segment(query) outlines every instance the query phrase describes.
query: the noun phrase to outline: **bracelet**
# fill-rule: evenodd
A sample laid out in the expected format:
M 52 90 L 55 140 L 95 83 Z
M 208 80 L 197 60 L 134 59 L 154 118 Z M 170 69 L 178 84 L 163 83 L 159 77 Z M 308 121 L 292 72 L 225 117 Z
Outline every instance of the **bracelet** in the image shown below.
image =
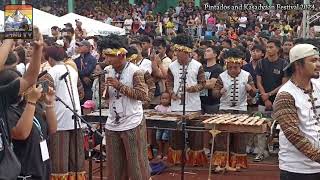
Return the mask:
M 36 106 L 36 103 L 29 101 L 26 103 L 34 106 Z

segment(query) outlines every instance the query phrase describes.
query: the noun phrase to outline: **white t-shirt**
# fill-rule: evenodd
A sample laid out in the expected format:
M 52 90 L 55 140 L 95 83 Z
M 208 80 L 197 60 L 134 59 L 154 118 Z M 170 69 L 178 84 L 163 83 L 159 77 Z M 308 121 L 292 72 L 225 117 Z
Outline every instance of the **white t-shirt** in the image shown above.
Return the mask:
M 224 24 L 220 24 L 220 23 L 216 25 L 217 31 L 220 32 L 225 30 L 226 29 L 226 25 Z
M 48 70 L 48 73 L 52 78 L 54 82 L 55 92 L 56 90 L 56 96 L 63 100 L 68 106 L 73 107 L 73 106 L 70 95 L 69 95 L 67 86 L 64 80 L 59 80 L 60 77 L 67 72 L 67 67 L 70 73 L 66 78 L 71 91 L 71 87 L 72 87 L 72 91 L 74 98 L 76 111 L 77 111 L 80 116 L 81 114 L 81 110 L 78 90 L 77 86 L 78 80 L 78 72 L 72 67 L 68 65 L 65 66 L 64 64 L 58 64 L 60 65 L 56 65 Z M 56 102 L 55 110 L 58 124 L 57 125 L 57 130 L 59 131 L 66 130 L 70 130 L 74 129 L 74 127 L 73 112 L 66 108 L 64 104 L 59 101 Z M 71 78 L 71 82 L 70 83 L 69 77 Z
M 22 63 L 21 63 L 17 65 L 16 66 L 17 70 L 22 74 L 20 75 L 24 75 L 24 74 L 26 71 L 26 65 Z
M 152 62 L 148 59 L 144 59 L 142 60 L 136 64 L 140 69 L 144 72 L 148 71 L 151 75 L 152 73 Z
M 76 46 L 76 41 L 73 39 L 70 44 L 70 46 L 67 50 L 66 52 L 68 57 L 71 57 L 76 54 L 75 50 Z
M 176 10 L 176 14 L 179 15 L 182 8 L 181 6 L 178 6 L 174 9 Z
M 239 20 L 240 21 L 239 26 L 245 28 L 246 28 L 247 25 L 244 23 L 247 22 L 247 17 L 240 17 Z
M 210 16 L 210 14 L 206 14 L 205 17 L 205 21 L 207 25 L 207 21 Z
M 113 21 L 112 18 L 108 17 L 107 20 L 106 18 L 104 22 L 107 24 L 111 25 Z
M 131 31 L 133 20 L 131 19 L 126 19 L 124 22 L 124 28 L 126 31 L 126 33 L 129 33 Z

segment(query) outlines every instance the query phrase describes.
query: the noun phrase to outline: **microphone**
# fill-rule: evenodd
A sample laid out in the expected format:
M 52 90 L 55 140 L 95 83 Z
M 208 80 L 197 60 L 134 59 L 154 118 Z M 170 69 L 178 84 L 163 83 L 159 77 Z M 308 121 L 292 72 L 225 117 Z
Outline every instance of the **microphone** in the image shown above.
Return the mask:
M 38 80 L 44 76 L 44 75 L 48 73 L 48 71 L 46 70 L 42 72 L 38 75 Z
M 104 70 L 100 73 L 91 75 L 92 79 L 93 78 L 99 77 L 105 74 L 108 74 L 110 72 L 108 70 Z
M 60 80 L 62 80 L 70 73 L 68 72 L 64 73 L 59 79 Z

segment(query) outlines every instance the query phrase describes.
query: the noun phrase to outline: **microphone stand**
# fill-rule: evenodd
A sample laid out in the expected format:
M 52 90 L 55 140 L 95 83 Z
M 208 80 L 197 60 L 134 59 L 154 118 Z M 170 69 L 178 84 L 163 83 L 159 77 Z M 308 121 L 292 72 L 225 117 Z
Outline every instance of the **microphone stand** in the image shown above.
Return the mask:
M 100 130 L 101 134 L 103 132 L 102 123 L 102 102 L 101 95 L 102 97 L 101 90 L 101 81 L 102 75 L 103 75 L 105 74 L 100 74 L 98 78 L 98 82 L 99 94 L 99 122 Z M 103 142 L 103 136 L 102 139 L 100 146 L 100 154 L 101 152 L 100 157 L 100 180 L 103 180 L 103 160 L 102 162 L 103 154 L 103 150 L 102 146 Z
M 186 155 L 186 146 L 187 148 L 186 141 L 186 121 L 186 102 L 186 79 L 187 69 L 185 69 L 185 65 L 183 65 L 183 73 L 181 79 L 183 82 L 183 96 L 181 100 L 182 100 L 183 109 L 182 124 L 183 143 L 182 156 L 181 173 L 181 180 L 184 180 L 185 167 Z
M 102 118 L 102 101 L 101 86 L 101 82 L 103 75 L 107 74 L 109 72 L 106 70 L 105 69 L 102 73 L 96 74 L 90 77 L 94 78 L 98 77 L 98 81 L 99 103 L 99 121 L 100 131 L 102 134 L 103 130 L 102 125 L 103 127 Z M 103 135 L 102 137 L 101 135 L 102 139 L 100 147 L 100 154 L 101 152 L 100 159 L 100 179 L 103 180 L 103 150 L 102 146 L 103 140 Z M 90 170 L 90 162 L 89 164 L 89 172 Z
M 91 135 L 96 134 L 101 137 L 103 138 L 103 135 L 101 133 L 82 117 L 74 110 L 68 105 L 60 98 L 57 95 L 56 97 L 56 101 L 60 101 L 64 106 L 72 112 L 73 112 L 75 117 L 72 117 L 78 120 L 79 119 L 89 127 L 89 130 Z M 91 170 L 89 167 L 89 180 L 91 176 L 91 180 L 92 178 L 92 161 L 91 163 Z M 92 156 L 90 155 L 91 149 L 90 149 L 91 147 L 89 147 L 89 148 L 89 156 Z M 90 146 L 90 142 L 89 141 L 89 146 Z M 90 159 L 92 160 L 92 158 Z
M 75 151 L 75 176 L 76 176 L 75 180 L 78 180 L 78 135 L 77 128 L 78 116 L 75 114 L 77 114 L 74 99 L 73 92 L 70 91 L 70 88 L 66 78 L 68 76 L 63 76 L 64 81 L 67 87 L 70 98 L 72 103 L 74 116 L 73 115 L 74 123 L 74 127 L 75 139 L 74 143 Z M 69 76 L 71 75 L 68 72 Z M 80 128 L 81 128 L 80 124 L 79 127 Z M 59 99 L 61 100 L 60 97 Z

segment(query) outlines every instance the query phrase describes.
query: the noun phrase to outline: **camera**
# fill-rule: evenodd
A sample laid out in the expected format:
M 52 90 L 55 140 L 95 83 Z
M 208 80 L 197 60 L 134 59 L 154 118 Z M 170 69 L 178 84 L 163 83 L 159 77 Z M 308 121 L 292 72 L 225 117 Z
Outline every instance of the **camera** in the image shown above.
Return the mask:
M 42 93 L 48 93 L 49 89 L 49 85 L 48 81 L 39 81 L 37 84 L 37 88 L 41 83 L 41 85 L 43 89 Z

